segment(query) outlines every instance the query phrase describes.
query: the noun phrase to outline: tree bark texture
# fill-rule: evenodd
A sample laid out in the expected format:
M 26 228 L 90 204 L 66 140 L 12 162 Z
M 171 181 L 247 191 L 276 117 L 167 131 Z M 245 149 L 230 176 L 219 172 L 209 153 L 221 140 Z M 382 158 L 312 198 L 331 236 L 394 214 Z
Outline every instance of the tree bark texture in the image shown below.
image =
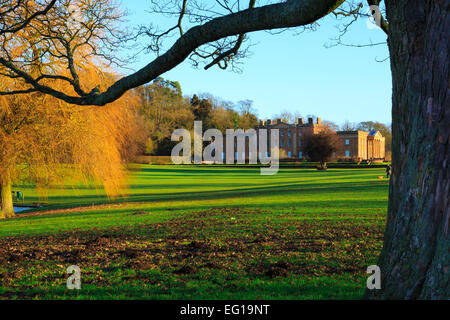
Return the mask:
M 393 135 L 392 174 L 389 193 L 389 203 L 387 223 L 383 249 L 378 264 L 381 269 L 382 289 L 366 292 L 366 298 L 397 299 L 449 299 L 449 236 L 448 232 L 450 208 L 449 199 L 449 143 L 450 113 L 448 97 L 449 85 L 448 63 L 449 59 L 449 1 L 441 0 L 387 0 L 386 5 L 389 24 L 389 45 L 393 82 Z

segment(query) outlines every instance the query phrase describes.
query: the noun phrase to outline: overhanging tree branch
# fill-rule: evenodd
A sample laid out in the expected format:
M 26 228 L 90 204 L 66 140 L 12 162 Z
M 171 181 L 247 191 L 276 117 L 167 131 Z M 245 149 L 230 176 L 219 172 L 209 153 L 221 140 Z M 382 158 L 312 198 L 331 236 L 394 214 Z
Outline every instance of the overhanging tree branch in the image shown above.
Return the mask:
M 227 65 L 228 64 L 228 60 L 230 60 L 237 54 L 241 47 L 245 39 L 245 34 L 240 34 L 235 44 L 232 48 L 221 53 L 210 63 L 203 68 L 206 70 L 217 64 L 220 67 L 224 69 Z M 249 5 L 249 9 L 254 8 L 255 6 L 256 1 L 254 0 L 250 0 Z M 225 62 L 225 67 L 221 67 L 220 64 L 221 60 Z
M 37 11 L 33 14 L 28 17 L 27 17 L 22 21 L 18 22 L 11 26 L 7 26 L 6 24 L 4 29 L 0 29 L 0 35 L 4 34 L 9 33 L 13 34 L 25 28 L 31 21 L 39 16 L 47 14 L 50 10 L 55 4 L 57 0 L 51 0 L 51 2 L 45 7 L 41 10 Z M 12 8 L 4 12 L 1 12 L 0 15 L 6 15 L 10 13 L 13 13 L 23 5 L 26 7 L 28 5 L 22 0 L 18 0 L 15 6 L 11 7 Z
M 93 105 L 102 106 L 112 102 L 119 98 L 127 91 L 149 82 L 180 64 L 197 48 L 203 45 L 226 37 L 239 35 L 256 31 L 295 27 L 308 25 L 322 18 L 342 4 L 344 0 L 300 0 L 269 5 L 245 10 L 214 19 L 200 26 L 195 26 L 182 35 L 166 53 L 158 57 L 146 66 L 138 71 L 117 81 L 104 92 L 99 94 L 96 89 L 89 94 L 81 96 L 71 96 L 63 92 L 58 91 L 46 85 L 40 84 L 28 74 L 14 70 L 16 74 L 24 78 L 27 83 L 37 90 L 56 97 L 70 103 L 80 105 Z M 0 58 L 0 63 L 8 67 L 4 62 Z M 18 66 L 12 65 L 16 70 Z

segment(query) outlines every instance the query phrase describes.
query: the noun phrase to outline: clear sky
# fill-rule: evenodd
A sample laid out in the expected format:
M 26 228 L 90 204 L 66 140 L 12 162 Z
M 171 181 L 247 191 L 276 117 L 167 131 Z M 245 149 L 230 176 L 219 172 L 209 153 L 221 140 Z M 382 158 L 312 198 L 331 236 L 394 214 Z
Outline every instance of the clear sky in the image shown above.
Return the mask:
M 276 35 L 260 32 L 250 34 L 251 42 L 257 44 L 251 48 L 252 56 L 244 60 L 241 74 L 222 70 L 216 67 L 207 70 L 193 68 L 187 61 L 162 76 L 167 79 L 180 81 L 184 95 L 191 95 L 195 93 L 210 93 L 227 101 L 252 100 L 260 118 L 267 119 L 286 110 L 293 113 L 300 112 L 305 118 L 309 113 L 340 124 L 347 120 L 351 122 L 372 121 L 391 123 L 391 105 L 392 85 L 389 60 L 377 63 L 389 56 L 387 45 L 359 48 L 341 46 L 326 48 L 325 44 L 332 43 L 331 39 L 338 35 L 337 22 L 333 17 L 329 17 L 320 21 L 321 26 L 314 32 L 307 31 L 298 35 L 289 31 Z M 364 18 L 352 27 L 345 39 L 347 43 L 360 44 L 383 42 L 387 38 L 380 29 L 369 29 Z M 145 24 L 151 21 L 154 25 L 166 24 L 168 20 L 151 17 L 145 10 L 149 7 L 146 0 L 123 1 L 122 6 L 130 12 L 128 19 L 132 24 Z M 143 55 L 133 65 L 134 69 L 141 68 L 153 59 L 153 55 Z

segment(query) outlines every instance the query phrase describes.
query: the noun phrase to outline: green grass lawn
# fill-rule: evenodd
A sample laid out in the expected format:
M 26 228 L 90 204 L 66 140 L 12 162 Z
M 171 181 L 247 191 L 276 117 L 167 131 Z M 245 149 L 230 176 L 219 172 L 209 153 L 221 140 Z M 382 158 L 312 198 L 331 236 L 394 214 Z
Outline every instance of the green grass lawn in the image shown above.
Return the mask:
M 14 188 L 25 193 L 27 203 L 43 202 L 48 206 L 35 212 L 0 222 L 0 297 L 7 299 L 28 298 L 43 299 L 299 299 L 359 299 L 364 292 L 367 266 L 374 264 L 381 249 L 387 207 L 388 181 L 376 178 L 384 174 L 384 169 L 332 169 L 326 172 L 304 169 L 282 169 L 276 176 L 261 176 L 258 169 L 242 168 L 144 166 L 132 169 L 129 185 L 124 191 L 125 197 L 109 201 L 101 189 L 83 187 L 77 190 L 58 188 L 49 190 L 45 200 L 39 199 L 37 191 L 33 187 L 19 186 Z M 82 290 L 73 292 L 66 289 L 66 267 L 78 264 L 82 271 Z

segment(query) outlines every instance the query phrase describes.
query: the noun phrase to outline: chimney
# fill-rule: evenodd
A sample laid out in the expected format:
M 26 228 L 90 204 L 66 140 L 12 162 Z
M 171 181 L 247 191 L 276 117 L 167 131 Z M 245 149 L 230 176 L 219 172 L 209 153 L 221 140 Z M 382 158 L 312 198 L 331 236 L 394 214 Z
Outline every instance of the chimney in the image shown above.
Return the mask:
M 282 122 L 282 119 L 278 118 L 277 120 L 276 118 L 276 123 L 279 124 L 283 123 Z
M 322 119 L 321 118 L 317 118 L 317 124 L 320 125 L 322 124 Z
M 267 124 L 268 126 L 272 125 L 272 120 L 268 119 L 270 120 L 267 120 Z
M 304 125 L 304 119 L 302 118 L 298 118 L 297 120 L 297 124 L 300 125 Z
M 260 120 L 260 126 L 263 127 L 265 126 L 265 121 L 264 120 Z
M 308 118 L 308 123 L 309 125 L 313 125 L 313 118 Z

